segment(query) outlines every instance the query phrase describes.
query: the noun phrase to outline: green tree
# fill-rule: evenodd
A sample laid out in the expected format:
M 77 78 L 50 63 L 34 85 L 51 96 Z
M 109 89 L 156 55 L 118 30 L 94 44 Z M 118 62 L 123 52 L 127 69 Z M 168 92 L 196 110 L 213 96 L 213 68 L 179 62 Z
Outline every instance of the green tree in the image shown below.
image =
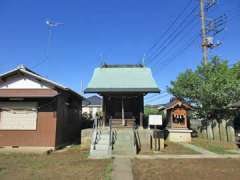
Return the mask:
M 229 104 L 240 100 L 240 63 L 236 63 L 233 67 L 229 67 L 227 61 L 221 61 L 218 57 L 214 57 L 208 64 L 198 66 L 194 71 L 189 69 L 184 72 L 180 74 L 176 80 L 171 82 L 171 86 L 168 87 L 168 91 L 175 96 L 182 98 L 191 103 L 196 107 L 197 116 L 201 118 L 210 119 L 220 119 L 225 117 L 229 115 L 230 111 L 227 107 Z

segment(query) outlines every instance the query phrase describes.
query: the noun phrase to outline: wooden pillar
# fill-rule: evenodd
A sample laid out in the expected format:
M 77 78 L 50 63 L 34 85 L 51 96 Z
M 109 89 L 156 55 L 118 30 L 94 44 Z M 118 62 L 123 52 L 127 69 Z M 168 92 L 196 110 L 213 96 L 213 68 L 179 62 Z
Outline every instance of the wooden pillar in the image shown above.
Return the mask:
M 170 117 L 170 121 L 171 125 L 170 124 L 171 128 L 174 128 L 173 121 L 173 115 L 174 115 L 172 111 L 173 110 L 169 110 Z
M 185 110 L 184 121 L 185 119 L 184 125 L 185 123 L 185 128 L 188 128 L 187 121 L 188 121 L 187 118 L 188 117 L 187 110 Z
M 140 113 L 140 127 L 143 127 L 144 111 L 144 98 L 142 94 L 139 98 Z
M 106 98 L 103 94 L 102 106 L 102 110 L 103 120 L 103 127 L 105 127 L 106 117 Z
M 122 125 L 125 126 L 125 120 L 124 107 L 124 100 L 123 95 L 121 100 L 122 112 Z

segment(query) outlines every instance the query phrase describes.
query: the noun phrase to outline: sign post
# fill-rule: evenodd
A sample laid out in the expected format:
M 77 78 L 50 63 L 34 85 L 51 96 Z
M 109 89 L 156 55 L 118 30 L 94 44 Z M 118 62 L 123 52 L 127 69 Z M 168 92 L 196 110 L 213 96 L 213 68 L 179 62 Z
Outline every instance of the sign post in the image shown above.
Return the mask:
M 164 149 L 164 130 L 157 129 L 157 126 L 161 126 L 162 124 L 162 115 L 149 115 L 149 128 L 150 130 L 150 126 L 154 126 L 154 129 L 151 134 L 150 139 L 150 147 L 152 150 L 154 145 L 154 151 L 159 151 L 163 149 Z M 154 140 L 154 144 L 153 146 L 153 142 Z

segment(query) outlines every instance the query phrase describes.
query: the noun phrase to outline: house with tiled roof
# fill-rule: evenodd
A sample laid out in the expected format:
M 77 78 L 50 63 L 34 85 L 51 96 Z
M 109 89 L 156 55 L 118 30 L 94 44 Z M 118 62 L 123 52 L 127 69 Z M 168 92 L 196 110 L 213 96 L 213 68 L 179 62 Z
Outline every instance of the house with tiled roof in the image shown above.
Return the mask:
M 0 146 L 4 146 L 19 147 L 23 146 L 40 147 L 45 147 L 53 149 L 74 141 L 80 138 L 81 120 L 82 100 L 85 98 L 76 92 L 60 84 L 50 80 L 44 77 L 24 66 L 20 66 L 15 69 L 0 75 Z

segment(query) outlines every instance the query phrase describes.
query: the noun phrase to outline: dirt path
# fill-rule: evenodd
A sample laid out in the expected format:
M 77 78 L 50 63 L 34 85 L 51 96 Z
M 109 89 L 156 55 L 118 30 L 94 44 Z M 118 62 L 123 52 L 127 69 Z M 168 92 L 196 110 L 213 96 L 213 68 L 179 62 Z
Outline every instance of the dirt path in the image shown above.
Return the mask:
M 132 168 L 132 164 L 130 159 L 128 158 L 118 158 L 118 157 L 114 159 L 113 164 L 112 180 L 133 180 Z

